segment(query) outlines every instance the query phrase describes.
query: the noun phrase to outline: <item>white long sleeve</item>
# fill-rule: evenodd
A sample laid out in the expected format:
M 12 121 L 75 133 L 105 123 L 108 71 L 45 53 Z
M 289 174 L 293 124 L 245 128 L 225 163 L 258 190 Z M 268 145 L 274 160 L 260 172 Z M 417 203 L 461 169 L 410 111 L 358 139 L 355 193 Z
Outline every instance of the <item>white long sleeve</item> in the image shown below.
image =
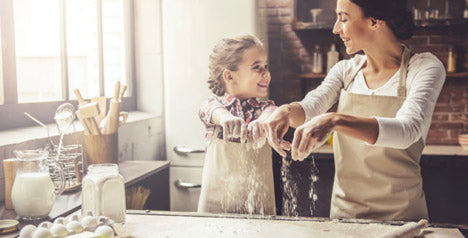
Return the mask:
M 409 63 L 407 78 L 407 98 L 399 110 L 394 118 L 375 117 L 379 125 L 379 134 L 375 146 L 381 146 L 397 148 L 406 148 L 421 138 L 425 141 L 431 124 L 433 111 L 438 97 L 445 80 L 445 70 L 443 65 L 432 53 L 420 53 L 412 56 Z M 324 113 L 337 102 L 340 92 L 343 87 L 344 76 L 351 71 L 353 67 L 357 67 L 357 61 L 358 57 L 366 57 L 363 55 L 357 55 L 351 59 L 339 61 L 330 71 L 320 86 L 316 89 L 309 92 L 303 100 L 299 103 L 305 111 L 306 117 L 306 121 L 317 115 Z M 376 89 L 372 90 L 367 87 L 361 70 L 348 88 L 351 93 L 377 95 L 396 96 L 397 92 L 399 71 L 384 85 Z

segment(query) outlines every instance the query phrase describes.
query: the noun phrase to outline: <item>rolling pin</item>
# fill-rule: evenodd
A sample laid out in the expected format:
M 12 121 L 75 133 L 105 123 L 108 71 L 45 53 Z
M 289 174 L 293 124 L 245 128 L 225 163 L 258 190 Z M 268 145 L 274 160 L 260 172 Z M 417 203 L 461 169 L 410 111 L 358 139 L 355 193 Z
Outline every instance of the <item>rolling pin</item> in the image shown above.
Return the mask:
M 107 115 L 101 123 L 103 124 L 102 133 L 105 134 L 113 134 L 117 132 L 118 130 L 119 125 L 120 109 L 120 102 L 119 98 L 120 94 L 120 83 L 121 82 L 117 81 L 115 87 L 114 93 L 114 97 L 110 101 L 109 110 Z
M 422 229 L 426 228 L 428 225 L 428 221 L 424 219 L 422 219 L 418 222 L 411 222 L 399 227 L 392 230 L 386 233 L 379 237 L 380 238 L 412 238 L 418 235 Z

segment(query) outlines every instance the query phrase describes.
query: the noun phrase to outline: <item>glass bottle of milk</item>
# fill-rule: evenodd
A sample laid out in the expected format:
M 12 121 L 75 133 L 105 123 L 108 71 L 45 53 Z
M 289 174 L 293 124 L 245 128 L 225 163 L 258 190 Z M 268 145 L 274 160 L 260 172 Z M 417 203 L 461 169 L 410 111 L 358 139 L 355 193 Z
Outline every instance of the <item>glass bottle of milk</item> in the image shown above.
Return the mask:
M 119 170 L 117 164 L 95 164 L 89 166 L 87 175 L 84 178 L 82 182 L 82 214 L 86 215 L 90 212 L 95 216 L 106 216 L 118 223 L 124 223 L 126 211 L 125 191 L 124 178 L 119 174 Z

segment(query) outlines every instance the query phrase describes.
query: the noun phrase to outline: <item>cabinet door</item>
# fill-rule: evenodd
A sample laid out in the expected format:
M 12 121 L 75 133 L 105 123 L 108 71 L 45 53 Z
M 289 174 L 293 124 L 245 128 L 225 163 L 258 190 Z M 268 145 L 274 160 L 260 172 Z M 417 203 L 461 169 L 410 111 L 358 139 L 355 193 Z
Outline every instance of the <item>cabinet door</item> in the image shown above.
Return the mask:
M 197 211 L 198 202 L 200 193 L 200 188 L 202 177 L 202 168 L 198 167 L 170 167 L 170 207 L 171 211 Z M 193 188 L 189 187 L 194 184 Z

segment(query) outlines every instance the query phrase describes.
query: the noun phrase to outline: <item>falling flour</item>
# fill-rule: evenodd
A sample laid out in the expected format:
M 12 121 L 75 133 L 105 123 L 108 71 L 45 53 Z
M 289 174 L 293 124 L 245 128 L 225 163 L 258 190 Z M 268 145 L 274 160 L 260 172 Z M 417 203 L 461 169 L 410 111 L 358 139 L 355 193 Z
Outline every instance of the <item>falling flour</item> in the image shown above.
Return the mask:
M 298 217 L 297 200 L 297 185 L 292 178 L 291 169 L 290 171 L 291 160 L 287 160 L 285 156 L 282 159 L 281 174 L 283 185 L 283 197 L 282 199 L 283 203 L 283 207 L 282 211 L 283 215 L 288 216 L 293 216 Z
M 283 186 L 283 198 L 282 196 L 283 206 L 282 213 L 286 216 L 292 216 L 296 217 L 299 216 L 298 205 L 297 199 L 299 195 L 297 184 L 297 177 L 293 177 L 291 170 L 291 159 L 284 157 L 282 158 L 281 175 Z M 318 169 L 315 163 L 315 159 L 312 155 L 311 159 L 312 161 L 312 166 L 309 179 L 310 183 L 310 187 L 308 192 L 310 216 L 314 216 L 315 212 L 317 208 L 318 197 L 317 192 L 317 183 L 319 180 L 318 173 Z
M 312 216 L 314 216 L 317 208 L 318 197 L 317 192 L 317 183 L 319 179 L 318 174 L 318 169 L 315 163 L 315 159 L 313 155 L 312 156 L 311 158 L 312 162 L 312 166 L 310 178 L 310 187 L 309 194 L 310 206 L 309 208 L 311 217 Z
M 238 151 L 228 159 L 233 159 L 237 162 L 235 164 L 236 168 L 235 171 L 240 171 L 240 173 L 232 176 L 227 176 L 224 178 L 220 178 L 226 186 L 223 188 L 225 189 L 223 199 L 221 203 L 222 210 L 227 213 L 235 213 L 248 214 L 265 215 L 265 211 L 266 203 L 268 198 L 267 194 L 270 193 L 268 186 L 264 182 L 271 178 L 266 178 L 266 172 L 257 168 L 259 163 L 264 163 L 267 161 L 255 161 L 243 159 L 243 152 Z M 253 160 L 258 159 L 260 151 L 258 150 L 250 150 L 249 153 L 254 153 Z

